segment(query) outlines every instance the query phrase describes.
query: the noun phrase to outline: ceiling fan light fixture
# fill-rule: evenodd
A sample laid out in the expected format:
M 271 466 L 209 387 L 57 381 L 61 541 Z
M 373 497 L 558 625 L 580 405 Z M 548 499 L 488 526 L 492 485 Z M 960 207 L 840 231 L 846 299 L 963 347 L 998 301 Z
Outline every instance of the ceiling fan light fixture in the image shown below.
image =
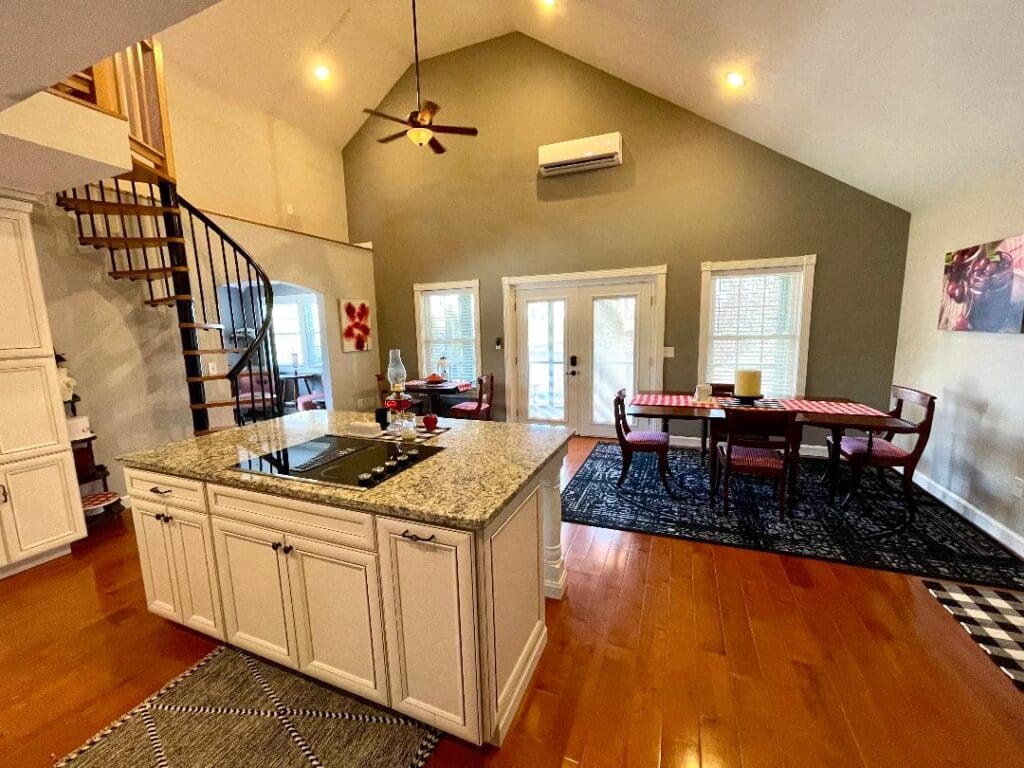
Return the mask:
M 409 129 L 406 133 L 407 137 L 415 144 L 420 147 L 425 146 L 433 137 L 433 133 L 429 128 L 421 126 L 417 126 Z

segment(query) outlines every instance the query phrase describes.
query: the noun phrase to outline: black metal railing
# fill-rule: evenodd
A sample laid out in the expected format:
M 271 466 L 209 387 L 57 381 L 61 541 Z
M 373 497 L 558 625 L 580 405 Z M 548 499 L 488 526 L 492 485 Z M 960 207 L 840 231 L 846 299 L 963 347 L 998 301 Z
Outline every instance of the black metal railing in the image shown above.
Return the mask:
M 108 250 L 112 277 L 146 281 L 149 306 L 174 306 L 176 310 L 195 433 L 230 425 L 211 422 L 211 415 L 231 408 L 232 424 L 240 425 L 283 415 L 283 403 L 272 321 L 273 291 L 269 277 L 251 255 L 207 215 L 179 196 L 172 182 L 126 179 L 91 184 L 58 195 L 58 204 L 75 214 L 81 243 Z

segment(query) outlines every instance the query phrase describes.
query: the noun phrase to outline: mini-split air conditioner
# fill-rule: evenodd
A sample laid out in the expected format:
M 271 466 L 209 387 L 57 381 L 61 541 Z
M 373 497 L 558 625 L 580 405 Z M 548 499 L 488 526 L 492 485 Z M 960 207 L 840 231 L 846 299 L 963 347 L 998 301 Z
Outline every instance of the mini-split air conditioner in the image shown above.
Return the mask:
M 620 132 L 606 134 L 540 146 L 538 150 L 538 163 L 540 176 L 544 177 L 617 166 L 622 164 L 622 138 Z

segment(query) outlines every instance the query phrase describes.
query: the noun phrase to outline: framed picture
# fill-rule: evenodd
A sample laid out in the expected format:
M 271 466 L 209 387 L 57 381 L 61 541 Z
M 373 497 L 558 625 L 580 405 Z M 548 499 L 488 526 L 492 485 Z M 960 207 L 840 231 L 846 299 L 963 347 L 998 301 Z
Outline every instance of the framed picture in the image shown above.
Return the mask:
M 364 300 L 340 299 L 340 314 L 342 333 L 342 348 L 344 352 L 355 352 L 368 351 L 372 349 L 372 335 L 371 310 L 369 302 Z
M 1024 234 L 1004 239 L 949 252 L 945 256 L 943 287 L 938 326 L 942 330 L 1024 334 Z

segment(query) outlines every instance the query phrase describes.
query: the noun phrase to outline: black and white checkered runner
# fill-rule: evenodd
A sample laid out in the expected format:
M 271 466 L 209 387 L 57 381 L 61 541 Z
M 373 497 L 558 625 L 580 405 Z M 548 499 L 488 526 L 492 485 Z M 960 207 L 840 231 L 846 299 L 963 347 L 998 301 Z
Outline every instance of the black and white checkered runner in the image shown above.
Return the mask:
M 925 586 L 947 611 L 955 617 L 974 640 L 1011 679 L 1020 690 L 1024 691 L 1024 593 L 998 589 L 977 587 L 929 580 L 924 582 Z

